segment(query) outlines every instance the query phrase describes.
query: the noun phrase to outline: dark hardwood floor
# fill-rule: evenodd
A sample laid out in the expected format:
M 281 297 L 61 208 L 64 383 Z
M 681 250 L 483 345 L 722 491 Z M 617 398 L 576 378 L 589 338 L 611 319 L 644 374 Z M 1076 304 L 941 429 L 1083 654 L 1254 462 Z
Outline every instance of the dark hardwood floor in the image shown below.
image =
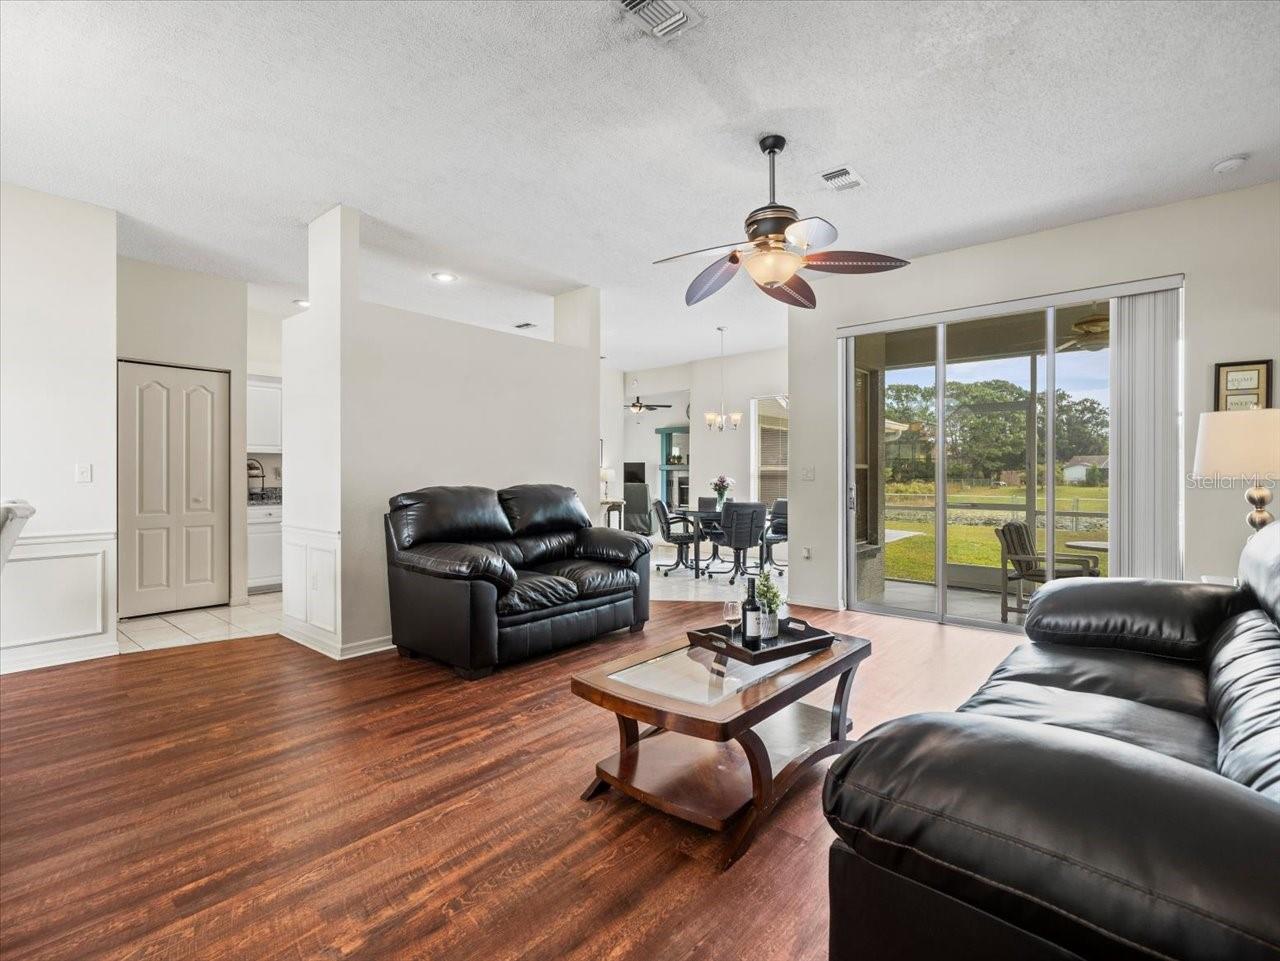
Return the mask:
M 753 846 L 727 873 L 716 870 L 724 837 L 673 819 L 611 791 L 586 803 L 578 798 L 599 759 L 617 750 L 614 717 L 569 693 L 569 674 L 672 636 L 693 620 L 718 621 L 720 603 L 654 602 L 654 618 L 641 635 L 619 634 L 467 684 L 442 667 L 385 653 L 337 663 L 282 638 L 245 639 L 110 658 L 0 677 L 0 957 L 7 959 L 521 959 L 758 960 L 826 959 L 828 829 L 821 813 L 820 788 L 826 762 L 807 773 L 762 829 Z M 884 719 L 917 710 L 953 708 L 1018 640 L 1013 636 L 868 615 L 800 611 L 813 621 L 874 639 L 874 653 L 859 669 L 851 703 L 855 736 Z M 832 692 L 824 687 L 805 699 L 829 705 Z

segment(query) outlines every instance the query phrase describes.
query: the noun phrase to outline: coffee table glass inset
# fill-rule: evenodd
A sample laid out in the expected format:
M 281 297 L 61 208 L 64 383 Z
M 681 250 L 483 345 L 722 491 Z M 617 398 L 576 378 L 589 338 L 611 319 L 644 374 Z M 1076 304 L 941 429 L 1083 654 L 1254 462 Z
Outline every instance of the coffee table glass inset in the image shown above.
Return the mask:
M 727 867 L 748 848 L 760 824 L 806 768 L 847 748 L 849 692 L 857 665 L 871 653 L 870 641 L 838 634 L 829 649 L 755 666 L 722 657 L 707 649 L 690 647 L 684 638 L 633 654 L 572 678 L 571 687 L 575 694 L 616 713 L 620 737 L 619 751 L 596 764 L 596 777 L 582 795 L 587 800 L 612 787 L 670 814 L 714 830 L 733 828 L 723 865 Z M 800 701 L 805 694 L 838 677 L 833 706 L 828 710 Z M 641 733 L 639 723 L 652 725 Z

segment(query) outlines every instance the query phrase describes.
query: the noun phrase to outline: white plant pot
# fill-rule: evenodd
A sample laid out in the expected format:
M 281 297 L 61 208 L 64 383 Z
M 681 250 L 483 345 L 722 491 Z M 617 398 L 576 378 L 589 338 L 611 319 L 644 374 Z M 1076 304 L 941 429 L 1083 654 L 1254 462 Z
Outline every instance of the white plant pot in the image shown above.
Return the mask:
M 761 615 L 761 635 L 762 639 L 769 639 L 776 638 L 779 634 L 779 617 L 777 613 L 765 613 Z

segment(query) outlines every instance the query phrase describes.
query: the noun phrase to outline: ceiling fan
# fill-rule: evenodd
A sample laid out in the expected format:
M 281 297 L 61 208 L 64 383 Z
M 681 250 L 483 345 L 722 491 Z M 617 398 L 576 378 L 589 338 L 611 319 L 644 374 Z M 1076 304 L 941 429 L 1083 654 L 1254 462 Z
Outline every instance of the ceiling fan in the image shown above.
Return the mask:
M 1073 338 L 1062 343 L 1056 349 L 1062 351 L 1073 349 L 1080 349 L 1088 351 L 1095 351 L 1109 346 L 1109 315 L 1107 311 L 1098 311 L 1096 303 L 1091 306 L 1090 314 L 1072 324 Z
M 638 393 L 633 402 L 629 404 L 625 405 L 624 409 L 630 411 L 638 416 L 642 413 L 671 408 L 673 404 L 659 404 L 643 403 Z M 633 381 L 632 388 L 634 389 L 638 387 L 638 381 Z
M 764 293 L 790 306 L 811 309 L 817 305 L 812 287 L 797 273 L 802 269 L 833 273 L 861 274 L 891 270 L 908 265 L 908 261 L 886 255 L 856 251 L 816 251 L 835 242 L 838 230 L 822 217 L 799 218 L 795 208 L 777 203 L 775 196 L 775 159 L 787 143 L 782 135 L 770 134 L 762 137 L 758 146 L 769 157 L 769 203 L 749 213 L 745 222 L 746 240 L 697 250 L 655 261 L 659 264 L 698 254 L 725 254 L 700 273 L 689 286 L 685 298 L 687 307 L 696 304 L 722 288 L 744 265 L 751 278 Z

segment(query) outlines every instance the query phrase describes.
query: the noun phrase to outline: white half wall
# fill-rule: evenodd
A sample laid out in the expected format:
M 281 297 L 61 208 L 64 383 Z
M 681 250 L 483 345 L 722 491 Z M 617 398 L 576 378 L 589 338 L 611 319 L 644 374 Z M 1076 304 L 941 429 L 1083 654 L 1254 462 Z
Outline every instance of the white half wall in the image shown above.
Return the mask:
M 0 442 L 0 498 L 24 498 L 36 507 L 0 577 L 0 672 L 119 653 L 115 638 L 116 472 L 116 214 L 110 210 L 5 184 L 0 185 Z M 77 480 L 77 464 L 89 470 L 89 481 Z
M 842 603 L 842 466 L 840 460 L 837 328 L 1174 274 L 1184 274 L 1183 475 L 1189 474 L 1199 412 L 1213 410 L 1213 374 L 1215 362 L 1271 358 L 1280 371 L 1280 183 L 1269 184 L 1110 217 L 921 258 L 903 270 L 849 278 L 837 276 L 821 281 L 817 310 L 791 310 L 789 324 L 791 400 L 790 557 L 791 599 L 833 609 Z M 1243 489 L 1204 489 L 1185 483 L 1185 577 L 1197 581 L 1202 574 L 1231 576 L 1247 534 Z M 802 479 L 804 468 L 813 469 L 813 480 Z M 802 559 L 805 546 L 813 558 Z
M 230 491 L 230 603 L 247 604 L 247 499 L 244 494 L 246 451 L 247 284 L 243 281 L 121 257 L 118 261 L 117 317 L 119 359 L 229 372 L 230 384 L 229 463 Z
M 477 485 L 498 488 L 520 483 L 559 483 L 575 488 L 590 512 L 598 506 L 599 466 L 598 355 L 586 350 L 366 303 L 359 306 L 357 323 L 343 325 L 342 380 L 342 656 L 389 644 L 390 631 L 383 518 L 392 495 L 430 485 Z

